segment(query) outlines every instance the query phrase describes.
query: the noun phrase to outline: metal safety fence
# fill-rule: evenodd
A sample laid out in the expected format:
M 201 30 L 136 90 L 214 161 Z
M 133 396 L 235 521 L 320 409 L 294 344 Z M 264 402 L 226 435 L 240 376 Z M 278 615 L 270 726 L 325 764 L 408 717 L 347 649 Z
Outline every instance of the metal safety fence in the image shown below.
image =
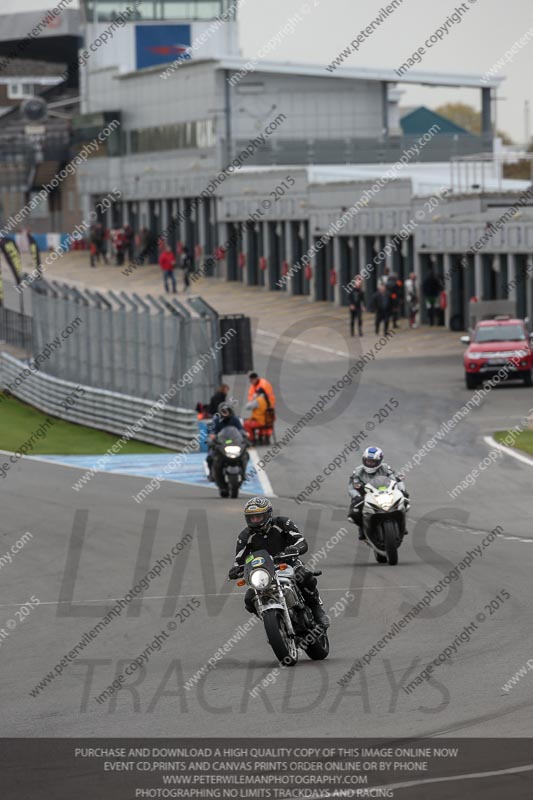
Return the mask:
M 219 335 L 218 314 L 199 297 L 190 298 L 186 305 L 174 298 L 137 295 L 133 293 L 81 289 L 55 281 L 40 280 L 32 284 L 33 356 L 45 352 L 50 353 L 39 368 L 48 374 L 63 380 L 133 397 L 155 400 L 173 386 L 179 387 L 169 402 L 173 406 L 192 409 L 198 401 L 206 402 L 213 393 L 222 376 L 222 350 L 214 347 Z
M 0 305 L 0 340 L 8 344 L 26 351 L 30 354 L 32 347 L 32 320 L 31 316 L 19 313 Z
M 167 404 L 160 407 L 148 400 L 144 400 L 118 393 L 79 385 L 50 376 L 36 369 L 33 359 L 26 363 L 6 353 L 0 353 L 0 387 L 19 399 L 50 415 L 75 423 L 122 435 L 135 425 L 133 438 L 177 450 L 187 447 L 192 450 L 198 450 L 198 424 L 194 411 L 173 407 Z

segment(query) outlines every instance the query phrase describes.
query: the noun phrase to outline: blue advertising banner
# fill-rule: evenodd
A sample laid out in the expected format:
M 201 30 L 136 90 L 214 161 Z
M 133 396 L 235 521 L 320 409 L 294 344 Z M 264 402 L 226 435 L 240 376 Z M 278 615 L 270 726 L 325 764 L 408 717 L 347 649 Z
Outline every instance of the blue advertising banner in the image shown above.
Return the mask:
M 138 69 L 171 62 L 178 60 L 187 60 L 191 58 L 191 26 L 186 24 L 165 25 L 136 25 L 136 68 Z

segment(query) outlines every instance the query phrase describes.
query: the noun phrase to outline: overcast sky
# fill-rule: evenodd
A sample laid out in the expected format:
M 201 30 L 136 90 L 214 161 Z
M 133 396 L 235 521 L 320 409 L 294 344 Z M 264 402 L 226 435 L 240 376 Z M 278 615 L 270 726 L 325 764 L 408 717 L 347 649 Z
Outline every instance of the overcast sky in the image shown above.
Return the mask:
M 411 70 L 438 71 L 484 74 L 530 29 L 531 39 L 502 70 L 507 79 L 499 91 L 500 100 L 497 104 L 498 127 L 510 134 L 515 141 L 523 142 L 525 127 L 524 103 L 527 99 L 533 105 L 533 0 L 463 0 L 468 9 L 460 24 L 453 25 L 443 40 L 425 53 L 422 63 Z M 286 35 L 271 54 L 270 59 L 284 61 L 302 61 L 327 65 L 376 17 L 389 0 L 254 0 L 241 0 L 240 19 L 240 41 L 243 56 L 251 57 L 298 12 L 303 20 L 295 26 L 294 33 Z M 405 0 L 392 14 L 344 63 L 349 66 L 390 68 L 397 69 L 463 3 L 447 0 L 432 3 L 427 0 Z M 480 92 L 476 90 L 434 89 L 404 85 L 399 87 L 406 90 L 401 105 L 423 104 L 433 107 L 445 102 L 462 101 L 480 107 Z M 53 7 L 53 0 L 0 0 L 2 13 Z M 117 7 L 126 7 L 127 1 L 117 3 Z M 309 13 L 302 7 L 307 4 Z

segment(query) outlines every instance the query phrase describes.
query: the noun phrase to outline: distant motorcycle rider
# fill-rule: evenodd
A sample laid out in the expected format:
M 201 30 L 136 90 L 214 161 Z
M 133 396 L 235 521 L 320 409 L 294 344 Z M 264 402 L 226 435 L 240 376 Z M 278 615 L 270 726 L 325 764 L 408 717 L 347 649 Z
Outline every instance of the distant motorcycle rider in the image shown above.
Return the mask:
M 364 541 L 362 512 L 364 501 L 365 485 L 373 477 L 382 475 L 388 478 L 393 478 L 398 481 L 398 488 L 404 493 L 405 497 L 410 498 L 405 486 L 402 477 L 395 473 L 393 469 L 383 461 L 383 453 L 379 447 L 369 446 L 363 453 L 361 465 L 355 468 L 349 479 L 349 493 L 352 499 L 347 517 L 353 521 L 359 528 L 359 539 Z M 402 535 L 406 535 L 408 531 L 404 531 Z
M 227 489 L 222 486 L 215 442 L 218 435 L 225 427 L 233 427 L 242 432 L 244 438 L 247 438 L 240 419 L 234 413 L 232 406 L 228 402 L 224 402 L 219 405 L 216 413 L 208 425 L 209 449 L 206 459 L 206 463 L 208 474 L 208 479 L 216 482 L 219 487 L 222 496 L 227 496 Z M 243 466 L 245 474 L 249 458 L 249 453 L 245 449 Z
M 308 544 L 296 525 L 289 518 L 281 516 L 273 517 L 272 503 L 266 497 L 258 496 L 249 500 L 244 507 L 244 514 L 247 527 L 238 535 L 234 566 L 230 569 L 228 577 L 233 580 L 239 576 L 239 568 L 245 564 L 247 556 L 259 550 L 265 550 L 274 557 L 282 553 L 292 554 L 300 556 L 307 552 Z M 322 601 L 318 592 L 317 581 L 313 572 L 299 560 L 294 565 L 296 580 L 307 604 L 311 611 L 316 622 L 323 627 L 328 627 L 331 621 L 322 608 Z M 251 613 L 257 614 L 253 600 L 256 592 L 250 588 L 245 594 L 245 608 Z

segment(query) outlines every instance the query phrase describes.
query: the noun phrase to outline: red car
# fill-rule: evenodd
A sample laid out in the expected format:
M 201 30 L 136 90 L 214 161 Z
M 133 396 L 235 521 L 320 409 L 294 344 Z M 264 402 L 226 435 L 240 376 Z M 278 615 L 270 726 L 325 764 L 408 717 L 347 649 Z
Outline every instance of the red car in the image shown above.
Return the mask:
M 521 379 L 527 387 L 532 385 L 533 354 L 532 340 L 533 334 L 529 333 L 524 320 L 497 317 L 496 318 L 482 321 L 477 324 L 472 336 L 461 336 L 461 342 L 469 345 L 464 356 L 465 377 L 467 389 L 474 389 L 485 380 L 496 374 L 503 366 L 507 366 L 509 372 L 507 377 L 512 380 Z

